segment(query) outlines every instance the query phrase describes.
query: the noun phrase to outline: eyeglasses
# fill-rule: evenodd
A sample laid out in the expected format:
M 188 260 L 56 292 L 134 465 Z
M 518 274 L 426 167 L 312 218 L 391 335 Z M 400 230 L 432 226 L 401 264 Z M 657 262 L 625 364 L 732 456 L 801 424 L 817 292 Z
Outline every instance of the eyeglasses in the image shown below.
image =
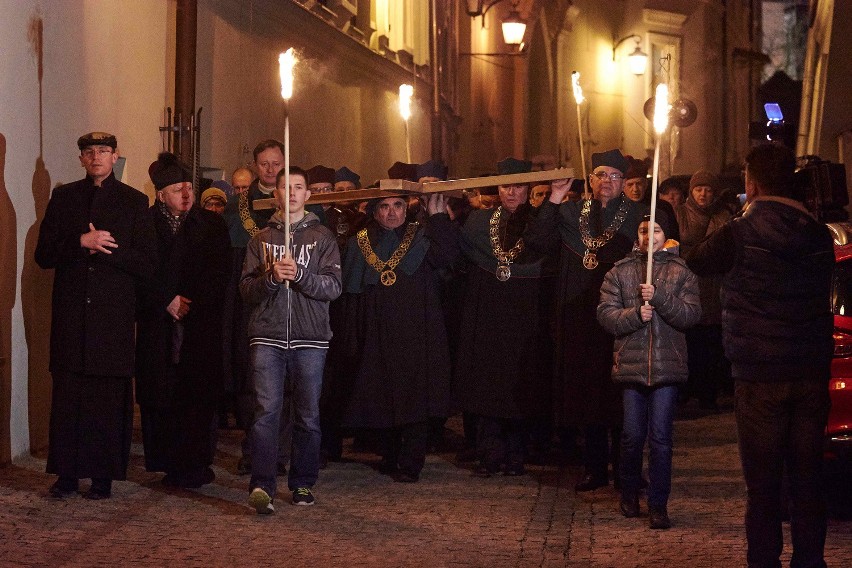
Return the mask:
M 619 173 L 613 173 L 609 174 L 605 172 L 601 171 L 602 172 L 594 172 L 590 174 L 590 177 L 593 176 L 597 178 L 601 181 L 608 179 L 614 182 L 623 179 L 623 175 Z
M 98 156 L 103 156 L 108 155 L 113 153 L 113 150 L 106 148 L 87 148 L 82 150 L 81 154 L 85 157 L 90 159 L 97 155 Z

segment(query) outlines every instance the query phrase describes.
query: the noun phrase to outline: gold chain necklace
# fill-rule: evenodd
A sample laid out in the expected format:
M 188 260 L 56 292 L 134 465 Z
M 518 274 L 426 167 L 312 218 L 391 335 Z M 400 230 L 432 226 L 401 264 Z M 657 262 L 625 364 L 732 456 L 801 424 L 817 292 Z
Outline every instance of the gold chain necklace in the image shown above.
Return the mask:
M 579 223 L 582 241 L 586 248 L 583 258 L 583 265 L 586 269 L 591 270 L 595 269 L 598 265 L 598 261 L 596 256 L 597 250 L 606 244 L 614 235 L 618 230 L 626 217 L 628 202 L 624 197 L 617 211 L 615 217 L 607 229 L 600 235 L 596 237 L 592 237 L 589 230 L 589 218 L 591 207 L 591 200 L 585 200 L 582 207 Z
M 247 193 L 248 195 L 248 190 L 239 195 L 238 204 L 238 210 L 243 226 L 251 237 L 255 236 L 260 230 L 252 218 L 249 211 Z
M 510 278 L 511 274 L 510 264 L 524 248 L 523 238 L 518 239 L 517 243 L 508 251 L 504 251 L 499 242 L 499 226 L 503 207 L 499 206 L 492 215 L 489 222 L 490 226 L 489 232 L 490 236 L 490 240 L 494 256 L 498 259 L 498 265 L 495 274 L 498 280 L 505 282 Z
M 381 261 L 373 250 L 368 238 L 366 227 L 357 233 L 357 241 L 360 249 L 367 263 L 375 269 L 380 275 L 380 280 L 383 285 L 388 286 L 392 286 L 396 281 L 396 275 L 394 270 L 409 249 L 419 225 L 417 222 L 411 222 L 407 227 L 402 241 L 398 247 L 393 253 L 388 261 Z

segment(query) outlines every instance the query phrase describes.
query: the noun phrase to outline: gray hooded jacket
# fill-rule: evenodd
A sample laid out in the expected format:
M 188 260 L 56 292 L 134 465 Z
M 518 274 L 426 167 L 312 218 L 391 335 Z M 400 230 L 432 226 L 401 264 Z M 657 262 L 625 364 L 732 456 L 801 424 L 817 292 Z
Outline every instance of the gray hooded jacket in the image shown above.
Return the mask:
M 290 245 L 291 253 L 298 266 L 297 277 L 288 287 L 272 280 L 271 267 L 274 262 L 284 257 L 285 251 L 284 221 L 281 212 L 276 212 L 267 226 L 255 235 L 248 245 L 240 283 L 240 292 L 251 310 L 248 333 L 251 345 L 261 344 L 284 348 L 327 348 L 332 334 L 329 323 L 328 304 L 341 294 L 341 272 L 339 250 L 332 232 L 322 225 L 315 214 L 308 212 L 302 220 L 290 226 L 292 235 Z

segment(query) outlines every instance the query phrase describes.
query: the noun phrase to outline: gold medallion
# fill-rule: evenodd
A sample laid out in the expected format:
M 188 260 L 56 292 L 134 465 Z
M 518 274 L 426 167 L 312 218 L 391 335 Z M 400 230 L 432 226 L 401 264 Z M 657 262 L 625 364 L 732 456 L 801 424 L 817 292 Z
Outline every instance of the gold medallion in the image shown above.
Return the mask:
M 583 265 L 585 269 L 591 270 L 595 269 L 598 265 L 598 261 L 596 257 L 595 253 L 591 252 L 587 250 L 583 258 Z
M 511 276 L 511 268 L 507 265 L 499 265 L 496 270 L 496 278 L 502 282 L 508 281 Z
M 381 283 L 385 286 L 392 286 L 396 281 L 396 276 L 393 270 L 388 269 L 383 271 L 380 275 L 380 279 Z
M 372 265 L 376 264 L 378 260 L 377 256 L 374 253 L 370 253 L 366 260 L 367 260 L 368 264 Z

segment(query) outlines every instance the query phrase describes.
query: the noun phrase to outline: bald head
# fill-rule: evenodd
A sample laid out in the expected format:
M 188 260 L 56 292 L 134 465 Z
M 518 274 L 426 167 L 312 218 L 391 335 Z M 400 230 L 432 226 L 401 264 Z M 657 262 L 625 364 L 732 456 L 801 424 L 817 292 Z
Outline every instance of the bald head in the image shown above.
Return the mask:
M 234 190 L 234 193 L 238 195 L 247 191 L 253 179 L 253 173 L 248 168 L 242 167 L 235 170 L 232 175 L 231 184 Z

